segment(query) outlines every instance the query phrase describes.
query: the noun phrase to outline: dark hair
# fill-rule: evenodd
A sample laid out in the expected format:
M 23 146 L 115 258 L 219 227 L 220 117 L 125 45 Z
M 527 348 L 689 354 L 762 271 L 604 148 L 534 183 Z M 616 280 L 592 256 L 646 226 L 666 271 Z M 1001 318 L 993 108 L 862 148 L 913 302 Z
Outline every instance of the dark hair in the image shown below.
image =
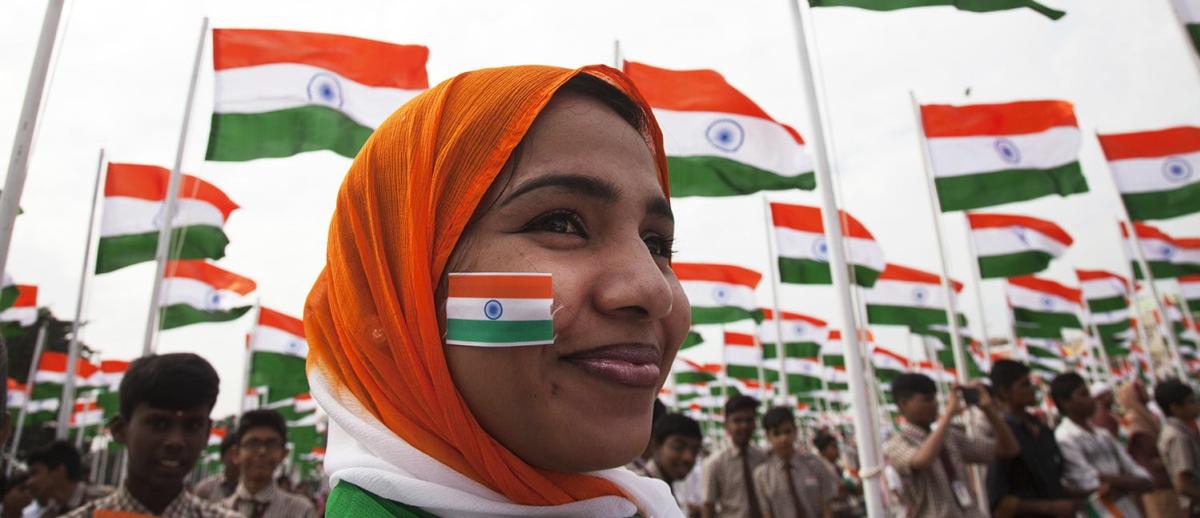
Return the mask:
M 1082 387 L 1086 387 L 1086 381 L 1078 373 L 1072 372 L 1066 372 L 1055 376 L 1052 380 L 1049 388 L 1051 396 L 1056 406 L 1061 411 L 1063 411 L 1065 401 L 1069 399 L 1075 391 Z
M 745 395 L 740 394 L 735 396 L 730 397 L 724 406 L 724 414 L 727 418 L 734 413 L 745 410 L 750 410 L 756 414 L 759 404 L 755 398 Z
M 223 456 L 227 453 L 227 451 L 237 444 L 238 440 L 238 437 L 235 430 L 229 430 L 222 439 L 219 447 L 220 455 Z
M 667 414 L 667 409 L 665 404 L 660 399 L 656 398 L 653 405 L 652 418 L 652 428 L 654 423 L 655 423 L 665 415 Z
M 72 481 L 80 481 L 82 477 L 81 457 L 77 449 L 70 442 L 59 440 L 42 449 L 33 452 L 28 456 L 28 465 L 41 464 L 52 470 L 62 465 L 65 469 L 67 478 Z
M 698 422 L 691 418 L 679 413 L 667 413 L 655 422 L 652 431 L 652 438 L 654 443 L 660 445 L 664 443 L 670 436 L 676 435 L 699 440 L 703 438 Z
M 771 431 L 786 423 L 791 423 L 795 426 L 795 421 L 794 414 L 789 407 L 777 406 L 767 411 L 762 418 L 762 425 L 764 430 Z
M 1177 379 L 1172 378 L 1163 381 L 1158 384 L 1154 391 L 1154 400 L 1166 416 L 1173 417 L 1171 410 L 1172 405 L 1182 404 L 1187 397 L 1194 392 L 1188 385 Z
M 647 115 L 637 103 L 622 91 L 605 80 L 587 73 L 580 73 L 571 78 L 559 88 L 556 94 L 565 93 L 575 93 L 595 99 L 614 111 L 630 125 L 641 133 L 646 133 L 647 123 Z
M 1011 385 L 1024 378 L 1028 378 L 1030 371 L 1029 367 L 1022 363 L 1008 359 L 1002 359 L 994 362 L 989 375 L 989 379 L 994 392 L 1002 389 L 1007 390 Z
M 898 404 L 916 395 L 932 395 L 937 393 L 937 387 L 934 381 L 929 377 L 923 374 L 910 372 L 897 375 L 891 382 L 891 389 L 893 400 Z
M 827 448 L 831 444 L 836 444 L 836 438 L 827 433 L 820 433 L 813 440 L 813 444 L 817 451 L 822 451 Z
M 132 362 L 120 384 L 119 391 L 120 416 L 129 420 L 138 405 L 144 403 L 152 407 L 171 410 L 183 410 L 203 406 L 211 410 L 215 403 L 219 390 L 219 376 L 209 362 L 197 355 L 190 353 L 173 353 L 142 357 Z
M 286 443 L 287 437 L 287 423 L 283 416 L 277 411 L 270 409 L 256 409 L 244 413 L 238 423 L 236 431 L 236 438 L 239 443 L 244 436 L 252 429 L 261 427 L 268 428 L 278 433 L 282 441 Z

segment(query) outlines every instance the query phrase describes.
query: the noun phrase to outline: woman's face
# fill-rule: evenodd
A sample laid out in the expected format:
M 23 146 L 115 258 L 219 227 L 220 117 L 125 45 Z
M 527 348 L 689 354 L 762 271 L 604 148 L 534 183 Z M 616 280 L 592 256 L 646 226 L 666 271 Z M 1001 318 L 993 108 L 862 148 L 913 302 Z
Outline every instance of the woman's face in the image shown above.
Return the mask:
M 675 222 L 659 183 L 653 157 L 639 132 L 603 103 L 582 95 L 561 92 L 540 114 L 505 170 L 494 183 L 449 260 L 448 272 L 539 272 L 552 274 L 554 345 L 501 348 L 446 346 L 446 357 L 457 388 L 484 429 L 523 460 L 540 468 L 566 472 L 590 471 L 621 466 L 641 453 L 649 438 L 653 402 L 690 324 L 690 308 L 669 263 Z

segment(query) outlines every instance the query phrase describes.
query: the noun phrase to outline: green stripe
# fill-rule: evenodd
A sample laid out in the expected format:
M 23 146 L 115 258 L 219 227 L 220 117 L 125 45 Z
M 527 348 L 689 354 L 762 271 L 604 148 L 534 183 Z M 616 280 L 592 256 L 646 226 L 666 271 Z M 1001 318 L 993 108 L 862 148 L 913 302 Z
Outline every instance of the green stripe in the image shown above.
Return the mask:
M 1118 296 L 1098 299 L 1091 299 L 1087 300 L 1088 309 L 1093 313 L 1107 313 L 1112 311 L 1123 310 L 1129 308 L 1129 303 L 1125 296 L 1117 295 Z
M 162 309 L 160 329 L 166 330 L 199 323 L 224 322 L 235 320 L 239 318 L 250 310 L 252 306 L 235 307 L 227 311 L 205 311 L 186 304 L 172 304 Z
M 1018 322 L 1039 324 L 1053 327 L 1079 329 L 1082 327 L 1077 315 L 1069 313 L 1045 312 L 1032 310 L 1025 308 L 1013 307 L 1014 319 Z
M 1027 349 L 1032 357 L 1049 358 L 1060 359 L 1060 355 L 1054 351 L 1034 345 L 1027 345 Z
M 397 518 L 436 518 L 434 515 L 415 507 L 408 506 L 402 503 L 384 499 L 346 481 L 338 481 L 332 490 L 328 498 L 325 511 L 325 518 L 356 518 L 367 516 L 382 518 L 390 517 Z
M 1194 213 L 1200 212 L 1200 181 L 1176 189 L 1163 191 L 1121 194 L 1131 218 L 1135 220 L 1149 220 L 1166 219 Z
M 1062 331 L 1061 327 L 1050 326 L 1029 322 L 1014 322 L 1014 330 L 1017 336 L 1024 338 L 1040 338 L 1061 339 Z
M 788 392 L 791 394 L 798 394 L 822 389 L 822 383 L 820 378 L 792 373 L 788 373 L 787 377 L 788 381 Z M 776 383 L 779 379 L 778 369 L 764 369 L 764 379 L 770 383 Z
M 947 325 L 946 313 L 945 308 L 916 307 L 874 304 L 867 304 L 867 310 L 868 322 L 872 324 L 889 325 L 897 325 L 915 327 L 926 327 L 934 325 Z M 960 326 L 965 324 L 965 318 L 960 314 Z
M 716 380 L 716 376 L 703 372 L 681 371 L 674 374 L 674 379 L 676 384 L 706 384 Z
M 979 265 L 982 278 L 1005 278 L 1041 272 L 1047 268 L 1054 256 L 1044 251 L 1025 251 L 1019 253 L 979 257 Z
M 1200 274 L 1200 263 L 1170 263 L 1162 261 L 1148 261 L 1152 275 L 1158 280 L 1179 277 L 1194 274 Z M 1143 280 L 1142 271 L 1136 260 L 1131 263 L 1135 274 L 1135 279 Z
M 252 354 L 249 387 L 256 387 L 267 386 L 268 390 L 267 397 L 269 403 L 309 392 L 309 388 L 305 369 L 306 359 L 290 355 L 271 352 L 256 351 Z
M 832 284 L 830 267 L 828 262 L 807 259 L 786 257 L 778 257 L 780 279 L 782 283 L 797 284 Z M 879 276 L 880 272 L 860 265 L 851 265 L 856 284 L 865 287 L 872 287 Z
M 553 320 L 522 321 L 510 320 L 498 320 L 494 321 L 482 320 L 447 319 L 446 330 L 446 341 L 460 341 L 501 344 L 523 342 L 553 342 Z
M 819 354 L 821 346 L 819 343 L 811 342 L 800 342 L 798 343 L 788 343 L 784 344 L 784 350 L 787 358 L 816 358 Z M 772 343 L 763 343 L 764 359 L 772 359 L 776 358 L 776 344 Z
M 685 339 L 680 348 L 682 350 L 697 346 L 703 343 L 703 340 L 700 334 L 694 331 L 689 331 Z
M 668 157 L 668 168 L 670 172 L 671 197 L 705 196 L 710 197 L 743 195 L 763 191 L 788 190 L 792 189 L 811 190 L 815 189 L 815 175 L 812 171 L 800 172 L 795 176 L 785 176 L 751 166 L 728 158 L 711 156 L 694 156 L 690 157 Z
M 731 378 L 742 380 L 750 380 L 757 381 L 758 377 L 758 370 L 757 366 L 733 364 L 728 364 L 726 367 L 726 373 Z
M 937 178 L 936 183 L 942 211 L 946 212 L 987 207 L 1019 201 L 1029 200 L 1056 194 L 1062 196 L 1079 193 L 1088 192 L 1088 186 L 1077 161 L 1050 169 L 1030 169 L 1006 170 L 966 175 Z
M 1200 24 L 1185 24 L 1186 30 L 1195 49 L 1200 53 Z
M 100 238 L 98 245 L 96 274 L 106 273 L 135 264 L 154 260 L 158 241 L 158 231 L 148 233 L 121 235 Z M 169 250 L 180 250 L 174 257 L 184 259 L 219 259 L 224 257 L 226 245 L 230 242 L 220 227 L 205 225 L 195 225 L 173 229 Z M 180 239 L 184 240 L 180 248 Z
M 1097 329 L 1102 337 L 1111 337 L 1124 332 L 1133 332 L 1132 327 L 1132 323 L 1130 319 L 1126 319 L 1121 321 L 1097 325 Z
M 835 366 L 844 367 L 845 365 L 844 355 L 836 354 L 829 355 L 822 355 L 821 358 L 822 364 L 825 366 Z
M 869 10 L 886 11 L 929 6 L 953 6 L 960 10 L 975 12 L 987 12 L 1025 8 L 1029 8 L 1055 21 L 1063 16 L 1065 12 L 1050 8 L 1032 0 L 810 0 L 810 4 L 814 7 L 839 6 L 856 7 Z
M 692 306 L 692 324 L 713 324 L 728 323 L 750 319 L 760 323 L 763 319 L 762 313 L 759 309 L 751 311 L 746 309 L 732 306 L 710 307 L 702 307 Z
M 4 287 L 2 291 L 0 291 L 0 311 L 10 308 L 15 302 L 19 294 L 19 289 L 16 285 L 12 286 Z
M 324 106 L 306 106 L 270 112 L 242 114 L 234 113 L 213 113 L 206 159 L 212 161 L 244 161 L 262 158 L 286 157 L 309 151 L 328 150 L 348 158 L 354 158 L 373 130 L 356 122 L 340 111 Z

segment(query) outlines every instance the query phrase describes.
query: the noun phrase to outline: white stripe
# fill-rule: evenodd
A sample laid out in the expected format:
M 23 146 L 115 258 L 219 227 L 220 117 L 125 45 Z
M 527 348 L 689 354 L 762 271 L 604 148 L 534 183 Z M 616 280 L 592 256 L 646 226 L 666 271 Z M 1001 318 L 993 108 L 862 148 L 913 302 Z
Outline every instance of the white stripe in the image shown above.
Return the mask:
M 256 352 L 268 352 L 288 355 L 303 358 L 307 356 L 308 345 L 305 339 L 277 328 L 269 326 L 260 325 L 255 327 L 255 331 L 251 343 L 251 351 Z
M 819 343 L 823 342 L 828 333 L 825 327 L 821 327 L 802 320 L 785 318 L 779 321 L 779 327 L 782 328 L 783 343 L 799 343 L 810 342 Z M 775 343 L 777 333 L 776 324 L 773 319 L 766 319 L 760 326 L 759 338 L 762 343 Z
M 799 231 L 789 228 L 776 226 L 778 255 L 784 257 L 816 260 L 828 262 L 826 240 L 823 234 Z M 875 241 L 856 237 L 846 237 L 844 241 L 848 250 L 848 261 L 852 264 L 863 266 L 876 271 L 883 271 L 885 264 L 882 250 Z
M 1019 226 L 993 227 L 972 230 L 972 234 L 979 257 L 1013 254 L 1028 251 L 1039 251 L 1046 252 L 1057 258 L 1066 250 L 1067 245 L 1031 228 Z
M 936 177 L 949 177 L 1013 169 L 1046 169 L 1065 165 L 1077 161 L 1080 144 L 1080 133 L 1077 127 L 1057 126 L 1040 132 L 1020 135 L 992 136 L 942 137 L 928 138 L 931 160 Z M 1018 156 L 1013 156 L 1012 161 L 1006 160 L 1001 149 L 1015 149 Z
M 339 110 L 356 122 L 374 129 L 393 112 L 422 91 L 363 85 L 329 70 L 309 65 L 294 63 L 275 63 L 221 70 L 215 73 L 214 100 L 216 113 L 259 113 L 313 105 L 323 105 Z M 323 99 L 318 92 L 322 85 L 330 85 L 335 96 L 331 99 Z
M 1139 238 L 1147 262 L 1166 262 L 1174 264 L 1200 264 L 1200 249 L 1187 249 L 1178 247 L 1171 243 L 1157 238 Z M 1128 257 L 1132 257 L 1132 251 L 1127 238 L 1122 240 L 1122 244 Z
M 28 402 L 27 412 L 31 413 L 44 412 L 52 412 L 58 410 L 59 400 L 51 398 L 52 399 L 32 400 Z
M 34 378 L 34 384 L 48 383 L 53 384 L 64 384 L 66 379 L 66 372 L 55 372 L 43 370 L 36 371 Z M 81 380 L 77 375 L 77 382 Z
M 718 112 L 701 112 L 654 109 L 654 115 L 663 131 L 664 147 L 668 156 L 677 157 L 708 156 L 726 158 L 783 176 L 794 176 L 813 171 L 812 163 L 805 146 L 800 144 L 780 125 L 772 121 L 743 115 Z M 715 137 L 719 134 L 729 136 L 732 140 L 726 144 Z
M 1187 299 L 1193 299 L 1200 298 L 1200 280 L 1187 282 L 1180 280 L 1179 283 L 1183 297 Z M 1200 311 L 1200 308 L 1189 308 L 1193 311 Z
M 1120 296 L 1127 296 L 1128 294 L 1123 283 L 1117 279 L 1109 277 L 1101 279 L 1091 280 L 1081 282 L 1081 289 L 1085 300 L 1090 300 L 1105 299 Z
M 1123 193 L 1135 193 L 1169 191 L 1182 188 L 1189 185 L 1200 183 L 1200 151 L 1184 154 L 1150 158 L 1138 158 L 1119 160 L 1108 162 L 1119 191 Z
M 239 294 L 232 291 L 215 289 L 210 285 L 192 278 L 180 277 L 163 278 L 160 297 L 162 307 L 178 304 L 185 304 L 204 311 L 225 311 L 243 304 L 238 304 L 244 298 Z
M 758 307 L 755 297 L 754 289 L 743 285 L 719 282 L 699 280 L 681 280 L 680 282 L 689 301 L 691 306 L 696 307 L 710 308 L 731 306 L 753 311 Z
M 1097 326 L 1127 321 L 1132 317 L 1128 309 L 1121 309 L 1112 311 L 1092 314 L 1092 320 Z
M 1013 306 L 1041 312 L 1066 313 L 1077 314 L 1081 309 L 1078 304 L 1053 294 L 1029 289 L 1018 285 L 1008 284 L 1008 297 Z
M 101 238 L 121 235 L 150 233 L 158 230 L 164 203 L 159 201 L 152 201 L 139 198 L 114 196 L 105 198 L 100 233 Z M 173 228 L 195 225 L 206 225 L 223 227 L 225 221 L 222 212 L 210 203 L 194 199 L 179 199 L 176 208 L 176 212 L 173 222 Z
M 34 324 L 37 319 L 37 307 L 21 306 L 23 307 L 12 307 L 0 313 L 0 321 L 11 322 L 18 322 L 21 327 L 28 327 Z
M 1181 22 L 1185 24 L 1195 24 L 1200 23 L 1200 0 L 1173 0 Z
M 811 377 L 822 378 L 827 377 L 826 368 L 814 359 L 804 358 L 785 358 L 785 369 L 789 375 L 802 375 Z M 775 372 L 778 367 L 778 359 L 770 361 L 766 367 Z
M 762 361 L 761 349 L 757 347 L 743 346 L 725 346 L 725 360 L 727 365 L 756 366 Z
M 552 299 L 548 298 L 531 299 L 527 298 L 497 298 L 493 299 L 485 298 L 449 297 L 446 303 L 446 319 L 453 319 L 487 321 L 491 320 L 506 321 L 540 321 L 551 320 L 551 313 Z M 488 303 L 493 300 L 497 302 L 501 311 L 499 317 L 494 319 L 488 317 L 485 311 Z
M 871 289 L 866 290 L 865 301 L 869 304 L 898 306 L 936 309 L 945 307 L 944 291 L 940 285 L 887 279 L 879 279 Z
M 15 285 L 13 279 L 10 274 L 6 272 L 3 277 L 3 281 L 2 288 L 7 288 Z

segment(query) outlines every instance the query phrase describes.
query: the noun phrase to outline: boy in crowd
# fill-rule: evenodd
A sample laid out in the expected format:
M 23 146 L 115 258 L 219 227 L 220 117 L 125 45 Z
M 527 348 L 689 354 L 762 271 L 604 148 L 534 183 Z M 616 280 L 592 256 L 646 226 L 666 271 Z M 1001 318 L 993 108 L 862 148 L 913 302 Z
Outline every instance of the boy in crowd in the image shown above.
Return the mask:
M 646 469 L 648 463 L 654 454 L 655 442 L 652 436 L 642 453 L 625 467 L 641 476 L 649 476 Z M 666 412 L 665 404 L 661 400 L 656 398 L 653 405 L 651 428 L 652 435 L 655 425 Z
M 222 466 L 222 472 L 212 475 L 198 483 L 193 490 L 196 495 L 207 500 L 219 502 L 233 494 L 239 482 L 240 472 L 236 459 L 237 451 L 234 447 L 236 443 L 236 433 L 229 432 L 223 437 L 219 447 Z
M 247 411 L 242 416 L 236 429 L 237 445 L 237 462 L 240 468 L 240 482 L 234 494 L 224 501 L 225 505 L 237 511 L 246 518 L 316 518 L 316 512 L 312 503 L 302 497 L 284 492 L 275 484 L 274 472 L 287 454 L 287 427 L 285 419 L 277 411 L 266 409 Z
M 985 516 L 970 488 L 965 463 L 988 464 L 997 457 L 1008 458 L 1019 453 L 1016 440 L 995 409 L 987 390 L 978 384 L 971 388 L 978 399 L 976 404 L 987 418 L 996 436 L 995 440 L 982 437 L 968 437 L 950 421 L 964 410 L 962 399 L 967 392 L 958 386 L 948 394 L 946 409 L 939 415 L 934 380 L 922 374 L 904 373 L 895 377 L 891 385 L 893 398 L 905 420 L 900 430 L 884 443 L 884 454 L 901 479 L 900 497 L 911 516 L 938 518 L 981 518 Z
M 771 447 L 769 458 L 754 470 L 754 483 L 760 508 L 765 518 L 799 518 L 828 516 L 829 504 L 839 494 L 839 480 L 831 474 L 820 458 L 810 453 L 797 451 L 795 447 L 797 434 L 794 415 L 788 407 L 775 407 L 766 412 L 762 419 L 762 424 Z
M 826 469 L 836 478 L 840 479 L 843 477 L 841 468 L 837 465 L 840 459 L 840 452 L 836 437 L 827 432 L 821 432 L 813 440 L 813 445 L 816 450 L 819 457 Z
M 1030 414 L 1027 409 L 1037 404 L 1037 392 L 1032 382 L 1028 366 L 1016 361 L 1005 359 L 994 362 L 989 375 L 993 392 L 1001 407 L 1003 420 L 1017 441 L 1020 451 L 1018 456 L 1010 459 L 997 459 L 988 471 L 988 489 L 991 509 L 996 516 L 1073 517 L 1079 508 L 1079 500 L 1071 498 L 1061 484 L 1064 469 L 1062 455 L 1054 436 L 1054 431 L 1041 420 Z
M 1179 496 L 1181 509 L 1185 511 L 1185 516 L 1200 517 L 1200 436 L 1195 429 L 1195 421 L 1200 415 L 1200 402 L 1191 388 L 1177 379 L 1170 379 L 1159 383 L 1154 392 L 1155 401 L 1166 416 L 1166 423 L 1159 437 L 1158 447 L 1172 485 Z
M 56 441 L 50 445 L 29 455 L 28 461 L 30 473 L 29 479 L 24 484 L 33 498 L 47 503 L 39 515 L 44 516 L 59 516 L 82 506 L 87 503 L 112 493 L 112 488 L 93 486 L 84 481 L 82 462 L 79 452 L 69 441 Z
M 756 494 L 752 472 L 755 468 L 766 460 L 766 453 L 750 444 L 756 424 L 758 401 L 750 396 L 739 395 L 729 398 L 724 407 L 725 429 L 732 445 L 714 455 L 704 463 L 703 472 L 704 499 L 703 518 L 760 518 L 762 514 Z
M 128 448 L 128 461 L 125 483 L 110 496 L 94 501 L 68 514 L 69 518 L 91 518 L 100 510 L 160 516 L 166 518 L 238 518 L 237 514 L 218 504 L 200 498 L 184 490 L 184 480 L 193 468 L 207 442 L 211 426 L 210 414 L 219 390 L 219 378 L 212 366 L 204 359 L 190 352 L 141 357 L 131 364 L 119 386 L 119 414 L 109 423 L 115 440 Z
M 1063 458 L 1064 473 L 1063 479 L 1066 485 L 1088 492 L 1097 492 L 1102 504 L 1115 506 L 1127 518 L 1138 518 L 1142 516 L 1134 495 L 1153 489 L 1153 483 L 1149 474 L 1132 460 L 1118 441 L 1106 431 L 1092 426 L 1090 420 L 1095 410 L 1095 403 L 1084 379 L 1077 373 L 1070 372 L 1057 375 L 1050 383 L 1051 397 L 1064 418 L 1055 431 L 1055 436 Z
M 698 493 L 698 488 L 687 487 L 686 480 L 694 468 L 702 443 L 702 434 L 699 424 L 694 420 L 684 415 L 676 413 L 668 413 L 659 418 L 654 425 L 651 438 L 653 455 L 646 465 L 646 476 L 660 479 L 667 483 L 685 515 L 696 515 L 700 513 L 699 505 L 691 493 Z

